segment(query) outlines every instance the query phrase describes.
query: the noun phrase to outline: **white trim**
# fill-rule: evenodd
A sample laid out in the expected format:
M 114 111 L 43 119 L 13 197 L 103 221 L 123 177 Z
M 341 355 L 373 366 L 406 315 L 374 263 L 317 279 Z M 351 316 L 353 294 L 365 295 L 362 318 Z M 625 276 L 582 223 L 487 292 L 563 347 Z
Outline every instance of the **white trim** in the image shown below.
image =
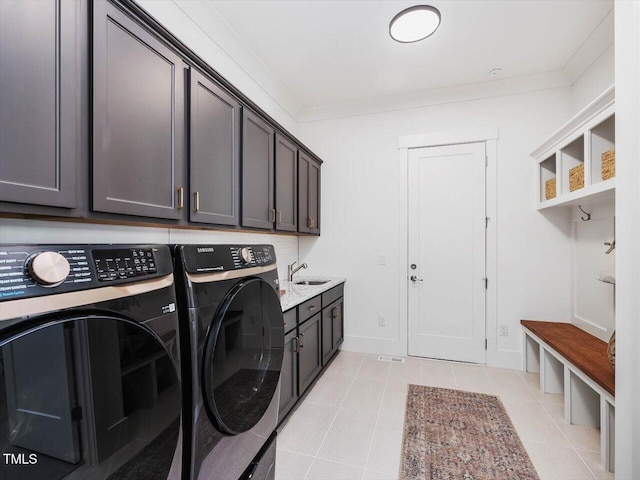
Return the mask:
M 488 345 L 485 363 L 489 366 L 517 369 L 521 362 L 521 352 L 501 351 L 497 348 L 497 225 L 497 170 L 499 129 L 495 127 L 482 129 L 453 132 L 428 133 L 419 135 L 404 136 L 399 138 L 399 150 L 400 170 L 399 174 L 400 190 L 407 194 L 400 196 L 399 209 L 399 269 L 398 273 L 399 289 L 398 336 L 404 350 L 403 355 L 407 355 L 408 316 L 407 299 L 407 280 L 409 276 L 408 239 L 408 171 L 409 149 L 438 146 L 442 146 L 444 141 L 454 144 L 477 142 L 485 142 L 485 149 L 488 163 L 486 175 L 486 202 L 487 214 L 490 218 L 487 230 L 486 247 L 486 274 L 489 281 L 486 303 L 486 328 Z
M 434 132 L 399 137 L 398 146 L 399 149 L 430 147 L 449 145 L 470 143 L 483 142 L 490 140 L 497 140 L 499 137 L 499 128 L 491 128 L 479 129 L 460 131 Z

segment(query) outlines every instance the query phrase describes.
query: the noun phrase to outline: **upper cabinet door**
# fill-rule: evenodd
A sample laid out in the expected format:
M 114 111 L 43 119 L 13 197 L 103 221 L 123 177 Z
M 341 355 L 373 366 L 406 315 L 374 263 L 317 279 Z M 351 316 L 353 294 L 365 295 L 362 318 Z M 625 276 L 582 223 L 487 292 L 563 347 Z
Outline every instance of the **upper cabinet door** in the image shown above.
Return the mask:
M 310 233 L 320 235 L 320 194 L 321 190 L 320 185 L 320 165 L 314 161 L 309 162 L 309 199 L 308 204 L 310 227 Z
M 93 122 L 93 210 L 106 212 L 172 219 L 181 219 L 185 198 L 183 181 L 184 141 L 184 83 L 185 69 L 181 58 L 159 40 L 106 0 L 95 0 L 94 5 L 93 68 L 94 103 Z
M 274 182 L 274 129 L 267 123 L 255 114 L 244 108 L 243 113 L 243 142 L 242 165 L 243 176 L 242 193 L 242 225 L 249 227 L 272 229 L 276 219 L 273 190 Z
M 2 0 L 0 4 L 0 201 L 4 201 L 72 208 L 76 207 L 76 169 L 80 152 L 80 116 L 82 84 L 80 50 L 81 13 L 86 5 L 79 1 L 50 0 L 34 2 Z
M 240 210 L 240 128 L 241 116 L 239 103 L 230 95 L 202 74 L 192 69 L 191 73 L 190 152 L 190 176 L 191 202 L 190 221 L 227 225 L 238 225 Z
M 279 134 L 276 134 L 275 169 L 275 179 L 276 177 L 275 189 L 276 230 L 297 232 L 297 184 L 298 180 L 297 176 L 298 150 L 294 144 Z
M 299 151 L 298 174 L 298 231 L 303 233 L 320 234 L 320 165 L 302 150 Z

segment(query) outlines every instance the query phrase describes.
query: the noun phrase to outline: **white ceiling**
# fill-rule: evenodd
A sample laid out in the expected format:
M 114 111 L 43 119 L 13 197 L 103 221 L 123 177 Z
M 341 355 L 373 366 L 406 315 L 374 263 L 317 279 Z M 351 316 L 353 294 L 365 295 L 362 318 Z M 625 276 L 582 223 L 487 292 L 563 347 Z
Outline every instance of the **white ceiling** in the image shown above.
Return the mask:
M 531 1 L 527 0 L 475 1 L 428 0 L 424 1 L 389 0 L 382 1 L 324 0 L 209 0 L 211 4 L 248 47 L 302 108 L 356 101 L 436 88 L 490 81 L 488 71 L 497 65 L 504 69 L 501 79 L 566 69 L 576 54 L 613 8 L 612 0 L 571 0 Z M 402 44 L 392 41 L 388 34 L 388 22 L 402 8 L 421 3 L 429 3 L 441 10 L 442 22 L 437 32 L 426 40 L 413 44 Z

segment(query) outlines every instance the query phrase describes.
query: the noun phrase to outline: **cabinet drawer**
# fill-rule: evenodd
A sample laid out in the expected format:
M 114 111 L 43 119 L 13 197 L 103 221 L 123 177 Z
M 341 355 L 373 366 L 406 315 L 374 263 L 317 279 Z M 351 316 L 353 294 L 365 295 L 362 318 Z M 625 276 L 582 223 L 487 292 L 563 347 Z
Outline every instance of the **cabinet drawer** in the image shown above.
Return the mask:
M 298 321 L 300 325 L 306 320 L 317 313 L 321 312 L 321 296 L 319 295 L 307 301 L 298 306 Z
M 341 284 L 333 288 L 322 294 L 322 306 L 326 307 L 338 299 L 338 298 L 343 297 L 344 289 L 344 284 Z
M 286 333 L 293 329 L 297 326 L 296 322 L 297 316 L 297 312 L 295 308 L 293 308 L 283 313 L 284 319 L 284 329 L 285 333 Z

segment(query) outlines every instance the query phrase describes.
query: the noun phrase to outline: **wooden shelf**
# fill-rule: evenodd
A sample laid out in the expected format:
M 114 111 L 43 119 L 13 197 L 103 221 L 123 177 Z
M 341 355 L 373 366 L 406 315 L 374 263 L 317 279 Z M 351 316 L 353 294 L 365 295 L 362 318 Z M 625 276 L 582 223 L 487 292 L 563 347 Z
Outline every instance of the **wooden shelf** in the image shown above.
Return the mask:
M 574 206 L 589 201 L 595 201 L 615 196 L 615 179 L 603 180 L 601 172 L 601 157 L 603 153 L 615 147 L 615 91 L 613 85 L 547 139 L 531 154 L 538 162 L 536 189 L 536 201 L 538 210 L 556 207 Z M 571 169 L 581 165 L 584 169 L 584 187 L 578 190 L 570 191 L 569 173 Z M 553 177 L 556 181 L 556 197 L 548 200 L 545 196 L 545 182 Z

